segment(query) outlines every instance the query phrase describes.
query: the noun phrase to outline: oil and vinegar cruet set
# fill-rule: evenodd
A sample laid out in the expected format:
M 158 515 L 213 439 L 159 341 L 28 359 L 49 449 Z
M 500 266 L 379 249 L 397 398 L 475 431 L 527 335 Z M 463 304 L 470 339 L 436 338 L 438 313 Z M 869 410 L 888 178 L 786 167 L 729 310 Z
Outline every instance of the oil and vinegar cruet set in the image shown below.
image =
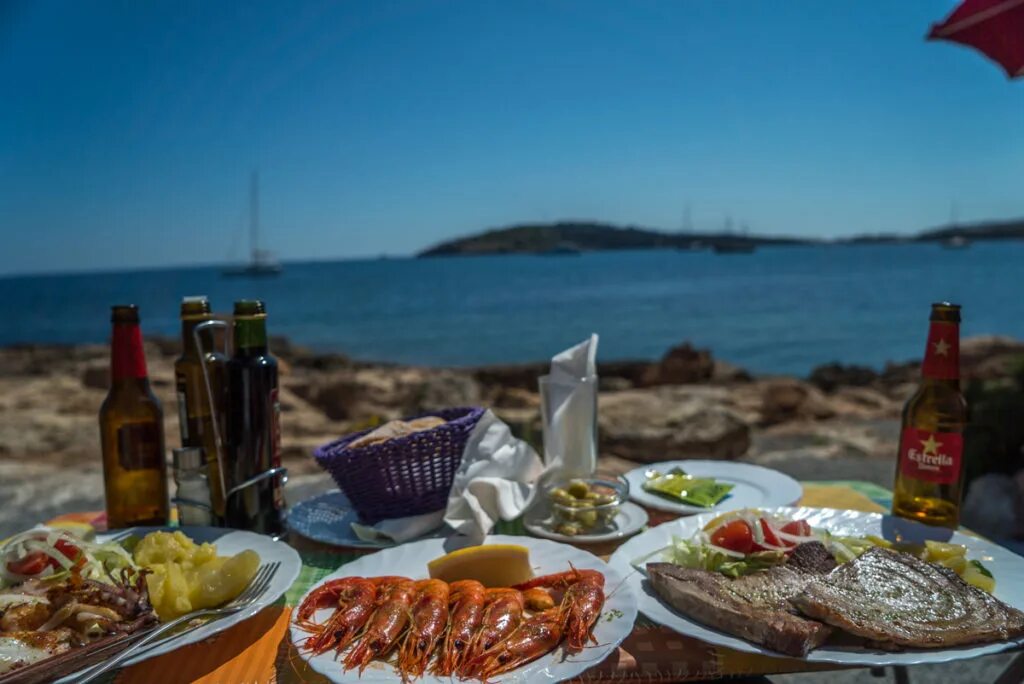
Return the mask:
M 277 360 L 269 353 L 264 302 L 257 300 L 237 300 L 230 322 L 214 315 L 206 296 L 186 297 L 181 302 L 182 351 L 174 366 L 181 447 L 173 450 L 174 479 L 177 485 L 175 500 L 179 524 L 224 526 L 278 536 L 285 532 L 286 508 L 283 491 L 288 472 L 281 465 Z M 111 377 L 110 390 L 99 412 L 108 528 L 169 524 L 170 519 L 162 409 L 150 386 L 143 346 L 138 307 L 131 305 L 112 306 Z

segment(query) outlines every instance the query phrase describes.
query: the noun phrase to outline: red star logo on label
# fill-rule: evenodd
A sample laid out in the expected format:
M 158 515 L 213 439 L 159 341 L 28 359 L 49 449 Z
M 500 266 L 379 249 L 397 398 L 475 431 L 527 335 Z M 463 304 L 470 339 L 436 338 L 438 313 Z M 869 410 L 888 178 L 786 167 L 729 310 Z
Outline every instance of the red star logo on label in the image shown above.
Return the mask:
M 944 339 L 940 339 L 933 344 L 934 349 L 936 354 L 942 356 L 947 356 L 950 346 Z

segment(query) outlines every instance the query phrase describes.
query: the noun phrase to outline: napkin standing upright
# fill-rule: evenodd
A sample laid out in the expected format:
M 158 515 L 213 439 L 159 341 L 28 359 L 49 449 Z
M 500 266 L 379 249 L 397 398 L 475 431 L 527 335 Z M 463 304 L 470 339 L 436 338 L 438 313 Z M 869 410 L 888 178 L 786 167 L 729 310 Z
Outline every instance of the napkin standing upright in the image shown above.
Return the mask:
M 593 333 L 589 339 L 554 356 L 552 360 L 550 373 L 539 380 L 543 426 L 545 472 L 563 477 L 591 477 L 597 468 L 597 387 L 596 356 L 599 336 Z

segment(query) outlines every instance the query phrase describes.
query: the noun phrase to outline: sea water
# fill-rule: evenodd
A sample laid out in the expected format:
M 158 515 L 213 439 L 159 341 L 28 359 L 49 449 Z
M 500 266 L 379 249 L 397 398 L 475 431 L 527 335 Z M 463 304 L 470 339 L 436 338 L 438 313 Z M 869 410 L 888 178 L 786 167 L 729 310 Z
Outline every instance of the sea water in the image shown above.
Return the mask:
M 518 255 L 285 263 L 282 275 L 266 279 L 227 278 L 215 267 L 0 278 L 0 343 L 104 343 L 109 333 L 109 304 L 132 303 L 140 305 L 144 334 L 178 335 L 178 303 L 183 295 L 207 294 L 217 311 L 229 311 L 235 298 L 261 298 L 267 301 L 270 333 L 322 351 L 338 351 L 365 360 L 457 366 L 542 360 L 598 331 L 601 336 L 598 359 L 659 358 L 670 346 L 686 341 L 711 349 L 715 356 L 759 373 L 807 374 L 814 366 L 834 360 L 877 367 L 887 361 L 920 358 L 924 344 L 930 302 L 946 299 L 963 304 L 963 335 L 996 334 L 1024 337 L 1024 241 L 978 243 L 953 251 L 934 244 L 766 247 L 748 255 L 660 250 L 549 256 Z

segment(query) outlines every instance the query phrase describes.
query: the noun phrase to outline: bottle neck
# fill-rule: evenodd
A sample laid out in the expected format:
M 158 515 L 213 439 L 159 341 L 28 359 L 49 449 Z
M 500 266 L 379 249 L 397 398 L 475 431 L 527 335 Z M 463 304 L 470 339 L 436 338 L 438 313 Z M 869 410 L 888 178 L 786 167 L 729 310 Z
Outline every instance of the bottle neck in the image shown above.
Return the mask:
M 200 324 L 212 320 L 212 316 L 198 316 L 194 317 L 182 318 L 182 355 L 188 357 L 198 357 L 200 354 L 196 346 L 195 335 L 194 336 L 195 328 Z M 200 333 L 200 339 L 204 349 L 207 352 L 214 351 L 213 346 L 213 336 L 211 331 L 208 330 Z
M 265 317 L 258 317 L 235 318 L 233 329 L 234 351 L 235 355 L 250 356 L 266 354 L 268 350 Z
M 957 323 L 945 321 L 931 321 L 921 373 L 924 380 L 937 381 L 941 384 L 952 384 L 958 387 L 960 375 L 959 354 L 959 327 Z
M 115 382 L 131 379 L 146 379 L 148 376 L 142 340 L 141 329 L 138 323 L 114 323 L 113 328 L 111 350 L 111 380 Z

